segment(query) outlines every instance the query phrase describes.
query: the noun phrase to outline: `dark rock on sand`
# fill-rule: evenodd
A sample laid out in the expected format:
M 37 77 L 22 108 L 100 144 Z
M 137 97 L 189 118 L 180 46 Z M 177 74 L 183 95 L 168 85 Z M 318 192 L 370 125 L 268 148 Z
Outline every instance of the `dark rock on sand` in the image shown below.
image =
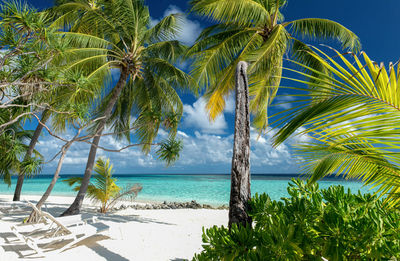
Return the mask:
M 120 210 L 125 209 L 129 207 L 129 208 L 145 210 L 156 209 L 198 209 L 202 208 L 207 209 L 227 209 L 229 208 L 225 205 L 220 206 L 216 207 L 210 206 L 212 205 L 204 204 L 202 205 L 197 202 L 193 200 L 189 202 L 169 202 L 165 201 L 162 203 L 153 203 L 144 205 L 136 204 L 128 206 L 122 205 L 118 208 L 116 208 L 116 210 Z

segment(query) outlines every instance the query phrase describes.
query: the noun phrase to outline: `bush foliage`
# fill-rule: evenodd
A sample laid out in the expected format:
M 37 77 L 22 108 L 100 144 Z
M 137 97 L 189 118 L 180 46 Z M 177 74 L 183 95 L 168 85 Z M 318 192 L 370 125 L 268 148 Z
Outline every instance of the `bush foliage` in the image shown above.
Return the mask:
M 254 223 L 253 227 L 233 226 L 231 230 L 223 226 L 203 230 L 203 252 L 195 256 L 193 260 L 320 260 L 324 257 L 329 260 L 386 260 L 400 256 L 400 212 L 394 209 L 387 209 L 377 197 L 369 194 L 352 194 L 350 190 L 346 191 L 343 186 L 332 186 L 327 189 L 319 189 L 318 184 L 308 184 L 300 180 L 293 179 L 288 188 L 289 197 L 279 201 L 271 200 L 269 196 L 265 194 L 254 196 L 251 201 L 251 213 Z
M 117 202 L 128 199 L 132 201 L 137 197 L 138 193 L 142 190 L 142 186 L 138 183 L 131 185 L 129 185 L 124 188 L 119 187 L 116 183 L 117 179 L 113 177 L 114 170 L 113 169 L 113 165 L 111 164 L 109 159 L 99 158 L 96 162 L 94 169 L 96 173 L 94 174 L 93 178 L 89 184 L 87 190 L 87 196 L 94 202 L 100 203 L 100 212 L 105 213 L 114 207 Z M 66 183 L 71 186 L 77 184 L 74 188 L 75 191 L 79 191 L 82 184 L 83 177 L 72 177 L 62 181 Z

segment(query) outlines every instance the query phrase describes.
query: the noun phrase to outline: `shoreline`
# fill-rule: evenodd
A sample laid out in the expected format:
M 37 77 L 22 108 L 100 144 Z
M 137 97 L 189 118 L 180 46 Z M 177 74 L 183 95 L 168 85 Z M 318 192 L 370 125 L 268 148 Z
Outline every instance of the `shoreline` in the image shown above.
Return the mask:
M 127 205 L 131 206 L 132 205 L 143 205 L 141 206 L 150 205 L 161 205 L 171 203 L 177 203 L 175 204 L 183 203 L 187 203 L 194 202 L 206 207 L 203 208 L 212 209 L 224 209 L 228 207 L 228 204 L 218 204 L 198 202 L 196 200 L 182 201 L 178 199 L 173 201 L 169 200 L 162 200 L 140 199 L 136 199 L 132 201 L 123 200 L 119 202 L 116 206 Z M 47 201 L 51 198 L 61 198 L 59 199 L 65 198 L 67 202 L 72 202 L 76 195 L 60 195 L 54 194 L 56 195 L 50 195 Z M 21 195 L 22 203 L 25 198 L 35 198 L 35 201 L 37 201 L 43 196 L 38 194 L 25 194 Z M 5 194 L 0 192 L 0 202 L 4 200 L 12 202 L 13 194 Z M 85 198 L 84 204 L 88 204 L 92 205 L 93 204 L 89 199 Z
M 195 253 L 202 251 L 202 229 L 214 226 L 228 226 L 228 210 L 210 209 L 140 209 L 126 208 L 113 211 L 103 214 L 97 212 L 98 207 L 94 205 L 91 201 L 86 199 L 83 204 L 81 213 L 82 217 L 89 218 L 96 216 L 98 220 L 110 227 L 108 234 L 95 236 L 85 240 L 73 247 L 57 255 L 57 260 L 79 260 L 82 256 L 91 261 L 104 260 L 152 260 L 156 261 L 175 260 L 191 260 Z M 7 238 L 13 236 L 11 232 L 11 226 L 22 222 L 30 213 L 31 209 L 24 206 L 23 213 L 15 214 L 0 215 L 0 248 L 4 249 L 5 253 L 0 252 L 0 260 L 33 260 L 27 257 L 35 252 L 27 247 Z M 71 196 L 50 196 L 43 209 L 57 218 L 75 199 Z M 12 196 L 0 194 L 0 203 L 7 207 L 12 201 Z M 42 196 L 22 195 L 20 199 L 36 203 Z M 40 260 L 55 260 L 51 255 L 47 258 L 40 258 Z M 147 203 L 134 202 L 138 204 L 145 204 Z
M 230 183 L 228 179 L 218 177 L 214 175 L 206 178 L 197 177 L 192 175 L 169 176 L 165 175 L 154 178 L 148 175 L 144 178 L 132 178 L 130 177 L 118 178 L 117 185 L 123 187 L 135 183 L 141 184 L 143 188 L 136 198 L 134 202 L 154 204 L 162 204 L 164 201 L 182 203 L 194 200 L 201 204 L 209 205 L 215 208 L 224 205 L 229 206 Z M 251 187 L 252 195 L 266 193 L 270 196 L 272 200 L 281 200 L 281 198 L 289 196 L 287 192 L 288 180 L 266 180 L 262 179 L 252 181 Z M 43 192 L 47 189 L 50 180 L 39 178 L 32 178 L 25 181 L 21 196 L 41 196 Z M 320 181 L 320 188 L 326 188 L 332 185 L 343 185 L 345 189 L 349 188 L 354 192 L 361 190 L 362 193 L 369 193 L 369 187 L 363 187 L 361 183 L 341 181 Z M 76 193 L 64 182 L 58 182 L 51 193 L 52 196 L 75 197 Z M 12 186 L 0 185 L 0 194 L 12 196 L 14 192 L 16 181 Z

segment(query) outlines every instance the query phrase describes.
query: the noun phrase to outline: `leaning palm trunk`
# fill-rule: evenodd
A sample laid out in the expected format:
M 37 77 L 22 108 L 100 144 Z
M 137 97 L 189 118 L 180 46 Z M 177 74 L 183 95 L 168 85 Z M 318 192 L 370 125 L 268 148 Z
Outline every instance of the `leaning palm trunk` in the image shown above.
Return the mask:
M 72 139 L 71 141 L 67 143 L 62 147 L 61 151 L 61 155 L 54 175 L 53 178 L 46 191 L 41 198 L 37 204 L 36 206 L 39 211 L 46 200 L 47 200 L 59 177 L 59 174 L 61 170 L 63 163 L 64 160 L 68 150 L 74 141 Z M 39 221 L 40 217 L 39 217 L 37 212 L 33 210 L 30 215 L 26 221 L 26 223 L 35 223 Z
M 51 193 L 59 177 L 60 172 L 67 152 L 73 143 L 80 134 L 81 130 L 79 130 L 77 134 L 61 148 L 61 155 L 55 172 L 52 180 L 47 189 L 37 204 L 36 206 L 39 211 L 46 200 L 47 200 Z M 26 223 L 35 223 L 39 221 L 40 217 L 39 217 L 37 212 L 33 210 L 30 215 L 26 221 Z
M 90 180 L 94 165 L 98 146 L 102 133 L 107 122 L 111 115 L 112 110 L 118 99 L 120 95 L 122 90 L 125 85 L 129 75 L 127 67 L 122 68 L 120 77 L 118 82 L 113 90 L 112 96 L 105 110 L 104 117 L 100 122 L 96 132 L 96 135 L 93 139 L 92 144 L 90 149 L 87 163 L 84 175 L 80 189 L 74 201 L 68 209 L 61 214 L 61 216 L 65 216 L 79 214 Z
M 31 158 L 32 154 L 37 143 L 44 126 L 43 126 L 49 118 L 50 117 L 50 113 L 48 109 L 46 109 L 43 113 L 41 119 L 42 124 L 40 123 L 39 122 L 30 141 L 29 147 L 24 157 L 24 161 L 25 161 Z M 24 180 L 25 176 L 25 174 L 23 173 L 19 173 L 17 182 L 14 194 L 13 201 L 20 201 L 20 197 Z
M 249 206 L 249 201 L 251 196 L 250 189 L 250 126 L 249 103 L 249 98 L 248 81 L 246 73 L 247 65 L 245 62 L 239 62 L 236 71 L 236 99 L 235 122 L 234 142 L 231 175 L 231 189 L 229 209 L 229 228 L 234 224 L 251 225 L 251 219 L 248 214 Z

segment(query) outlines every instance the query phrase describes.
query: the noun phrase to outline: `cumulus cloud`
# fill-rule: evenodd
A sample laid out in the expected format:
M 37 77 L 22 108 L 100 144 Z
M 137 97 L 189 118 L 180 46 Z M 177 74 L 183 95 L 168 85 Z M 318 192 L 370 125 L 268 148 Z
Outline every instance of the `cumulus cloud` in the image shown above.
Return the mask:
M 202 132 L 216 134 L 223 134 L 227 128 L 227 124 L 225 118 L 223 114 L 219 115 L 214 121 L 210 121 L 208 114 L 205 107 L 206 105 L 205 99 L 201 97 L 192 105 L 184 105 L 184 115 L 183 126 L 190 127 L 201 130 Z
M 183 148 L 180 158 L 172 168 L 165 168 L 165 163 L 158 160 L 154 152 L 158 147 L 153 147 L 153 152 L 145 156 L 139 147 L 132 147 L 119 153 L 111 153 L 98 149 L 97 157 L 109 157 L 114 166 L 116 173 L 157 173 L 161 172 L 180 173 L 230 173 L 233 142 L 234 134 L 226 135 L 222 135 L 207 133 L 203 133 L 197 130 L 193 135 L 179 129 L 177 134 L 177 138 L 183 141 Z M 296 160 L 291 153 L 289 144 L 295 140 L 288 141 L 273 149 L 271 143 L 271 137 L 275 134 L 271 131 L 264 135 L 259 136 L 255 129 L 251 129 L 251 164 L 252 172 L 257 173 L 289 173 L 298 172 Z M 84 143 L 74 143 L 68 153 L 61 173 L 76 174 L 83 174 L 89 151 L 89 145 Z M 47 161 L 56 154 L 64 143 L 46 135 L 42 137 L 40 144 L 36 147 L 45 157 Z M 111 136 L 102 137 L 100 145 L 110 149 L 118 149 L 127 145 L 126 141 L 121 141 L 117 140 Z M 43 173 L 51 174 L 54 172 L 58 159 L 46 165 Z M 165 139 L 169 134 L 161 129 L 159 135 L 157 142 Z
M 201 132 L 213 134 L 224 134 L 228 126 L 224 114 L 219 115 L 214 121 L 210 121 L 209 115 L 206 109 L 206 103 L 205 98 L 201 97 L 191 105 L 185 104 L 184 107 L 184 115 L 183 126 L 189 128 L 194 128 L 201 131 Z M 235 113 L 235 97 L 233 93 L 225 98 L 225 106 L 224 113 Z
M 279 96 L 275 98 L 274 104 L 275 108 L 285 110 L 292 108 L 293 104 L 292 102 L 295 100 L 295 97 L 291 96 L 287 94 L 283 95 L 285 96 Z
M 225 98 L 225 107 L 224 112 L 229 113 L 234 113 L 235 111 L 235 94 L 233 93 L 231 94 Z
M 225 136 L 205 133 L 195 132 L 193 136 L 186 134 L 178 136 L 183 140 L 184 147 L 182 151 L 180 160 L 175 165 L 184 169 L 189 169 L 192 167 L 200 169 L 206 169 L 211 172 L 214 168 L 228 174 L 231 166 L 233 141 L 234 136 L 233 134 Z M 251 129 L 251 167 L 253 172 L 262 173 L 284 173 L 297 172 L 298 168 L 296 164 L 296 160 L 291 153 L 289 143 L 284 143 L 273 149 L 271 142 L 272 132 L 260 136 L 256 130 Z

